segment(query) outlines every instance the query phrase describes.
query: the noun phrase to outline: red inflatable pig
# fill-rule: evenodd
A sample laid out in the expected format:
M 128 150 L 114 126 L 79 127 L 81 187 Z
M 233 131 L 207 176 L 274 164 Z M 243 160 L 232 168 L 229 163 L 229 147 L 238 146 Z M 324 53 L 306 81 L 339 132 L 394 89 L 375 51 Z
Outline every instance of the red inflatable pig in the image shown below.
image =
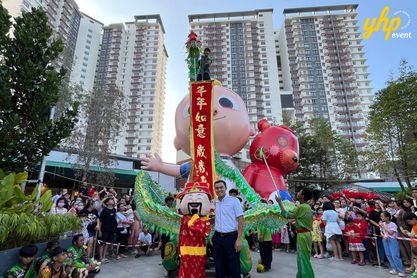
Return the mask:
M 283 176 L 288 174 L 295 170 L 298 166 L 299 154 L 299 148 L 298 139 L 292 130 L 285 125 L 275 126 L 271 126 L 266 119 L 262 119 L 258 123 L 259 132 L 255 137 L 250 147 L 250 156 L 252 163 L 244 170 L 243 175 L 247 181 L 262 198 L 275 200 L 273 199 L 276 189 L 272 180 L 272 176 L 282 199 L 292 200 L 284 180 Z M 265 159 L 271 172 L 270 174 L 264 160 Z

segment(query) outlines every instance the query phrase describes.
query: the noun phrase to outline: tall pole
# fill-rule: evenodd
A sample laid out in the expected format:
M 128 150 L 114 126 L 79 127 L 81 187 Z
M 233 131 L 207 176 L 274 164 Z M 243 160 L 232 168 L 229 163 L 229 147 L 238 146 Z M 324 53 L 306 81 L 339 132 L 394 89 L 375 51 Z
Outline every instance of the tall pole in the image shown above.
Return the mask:
M 45 172 L 46 162 L 46 156 L 43 156 L 41 166 L 38 177 L 38 190 L 36 199 L 39 199 L 41 195 L 43 182 Z M 53 122 L 56 108 L 57 107 L 53 106 L 50 111 L 50 115 L 49 119 Z

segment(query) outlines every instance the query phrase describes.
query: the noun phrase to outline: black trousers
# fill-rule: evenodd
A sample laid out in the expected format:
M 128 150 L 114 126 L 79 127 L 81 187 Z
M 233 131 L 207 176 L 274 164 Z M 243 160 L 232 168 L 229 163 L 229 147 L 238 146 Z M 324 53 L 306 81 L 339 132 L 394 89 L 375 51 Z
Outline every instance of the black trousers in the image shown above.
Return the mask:
M 216 276 L 218 278 L 223 278 L 227 277 L 236 278 L 241 278 L 240 269 L 240 252 L 235 252 L 235 243 L 237 239 L 237 232 L 229 235 L 221 236 L 220 233 L 215 232 L 213 238 L 212 237 L 214 260 L 215 260 Z
M 128 243 L 129 228 L 125 228 L 127 229 L 127 233 L 121 233 L 126 229 L 122 228 L 118 228 L 116 229 L 117 237 L 117 243 L 119 243 L 122 245 L 127 245 Z M 119 253 L 124 253 L 127 251 L 127 247 L 120 247 L 119 249 Z
M 271 268 L 272 256 L 272 241 L 262 241 L 264 242 L 259 241 L 259 247 L 260 255 L 262 262 L 262 263 L 267 269 Z
M 197 74 L 197 81 L 207 81 L 211 80 L 209 73 L 205 72 L 204 74 Z

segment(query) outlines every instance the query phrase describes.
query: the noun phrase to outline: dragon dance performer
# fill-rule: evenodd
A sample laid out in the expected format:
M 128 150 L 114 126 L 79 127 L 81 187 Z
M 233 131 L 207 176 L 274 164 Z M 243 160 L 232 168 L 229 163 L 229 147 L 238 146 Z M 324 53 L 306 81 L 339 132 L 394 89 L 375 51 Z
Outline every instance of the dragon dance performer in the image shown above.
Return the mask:
M 313 278 L 315 277 L 313 269 L 310 261 L 312 242 L 312 237 L 311 233 L 313 220 L 313 213 L 311 207 L 307 203 L 312 197 L 312 192 L 308 189 L 305 188 L 297 193 L 297 200 L 301 203 L 291 212 L 289 212 L 284 208 L 281 197 L 278 193 L 275 198 L 280 207 L 283 216 L 289 219 L 295 219 L 295 226 L 297 234 L 296 242 L 297 246 L 297 267 L 298 269 L 296 277 L 299 278 Z

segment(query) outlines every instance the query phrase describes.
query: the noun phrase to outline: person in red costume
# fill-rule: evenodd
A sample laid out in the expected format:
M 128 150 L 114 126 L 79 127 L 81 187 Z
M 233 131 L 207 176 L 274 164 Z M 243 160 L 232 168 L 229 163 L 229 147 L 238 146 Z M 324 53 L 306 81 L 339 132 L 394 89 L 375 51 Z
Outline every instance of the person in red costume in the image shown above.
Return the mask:
M 298 167 L 299 155 L 299 148 L 298 139 L 292 130 L 285 125 L 275 126 L 271 126 L 265 118 L 258 122 L 258 128 L 259 132 L 255 137 L 250 147 L 249 153 L 252 163 L 245 168 L 243 175 L 247 181 L 262 198 L 271 200 L 275 200 L 274 196 L 277 189 L 278 189 L 282 199 L 287 200 L 292 200 L 284 180 L 283 175 L 287 175 L 293 171 Z M 271 173 L 274 180 L 272 182 Z M 275 188 L 274 181 L 277 187 Z
M 180 257 L 180 267 L 178 277 L 181 278 L 205 278 L 206 276 L 205 270 L 206 262 L 206 238 L 210 235 L 211 227 L 207 215 L 209 214 L 212 207 L 212 198 L 209 192 L 208 185 L 195 182 L 187 182 L 185 189 L 176 198 L 180 200 L 178 210 L 183 216 L 181 221 L 178 245 Z

